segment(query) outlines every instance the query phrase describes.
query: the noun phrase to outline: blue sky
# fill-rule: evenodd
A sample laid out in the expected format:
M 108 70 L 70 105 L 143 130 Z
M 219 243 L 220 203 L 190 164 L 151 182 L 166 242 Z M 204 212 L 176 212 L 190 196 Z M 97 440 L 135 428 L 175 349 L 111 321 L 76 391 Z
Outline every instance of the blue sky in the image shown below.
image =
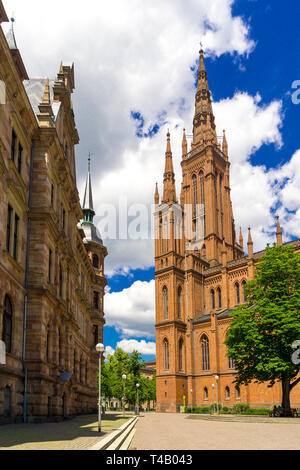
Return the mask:
M 93 153 L 92 177 L 97 226 L 103 232 L 100 221 L 106 203 L 118 209 L 121 197 L 126 198 L 129 207 L 138 203 L 147 205 L 150 215 L 156 181 L 162 193 L 166 132 L 170 129 L 177 189 L 180 190 L 181 176 L 180 171 L 182 128 L 191 134 L 194 109 L 195 83 L 200 40 L 204 45 L 209 83 L 212 93 L 218 136 L 226 129 L 231 165 L 232 200 L 237 229 L 240 225 L 246 238 L 247 228 L 251 225 L 255 251 L 263 249 L 268 242 L 274 241 L 275 213 L 280 215 L 285 241 L 300 237 L 300 160 L 299 121 L 300 105 L 292 104 L 292 82 L 300 80 L 299 35 L 300 3 L 292 0 L 209 0 L 140 0 L 100 2 L 96 0 L 87 0 L 83 8 L 81 0 L 73 0 L 71 11 L 68 2 L 53 0 L 45 16 L 43 3 L 35 0 L 3 0 L 9 17 L 14 10 L 16 38 L 30 77 L 56 77 L 61 61 L 74 61 L 76 90 L 72 97 L 80 141 L 76 149 L 77 180 L 80 194 L 83 199 L 89 151 Z M 104 333 L 104 343 L 112 351 L 119 344 L 129 352 L 138 347 L 146 360 L 152 359 L 155 350 L 154 261 L 154 249 L 152 240 L 116 240 L 104 239 L 109 251 L 105 266 L 109 287 L 105 300 L 106 327 Z

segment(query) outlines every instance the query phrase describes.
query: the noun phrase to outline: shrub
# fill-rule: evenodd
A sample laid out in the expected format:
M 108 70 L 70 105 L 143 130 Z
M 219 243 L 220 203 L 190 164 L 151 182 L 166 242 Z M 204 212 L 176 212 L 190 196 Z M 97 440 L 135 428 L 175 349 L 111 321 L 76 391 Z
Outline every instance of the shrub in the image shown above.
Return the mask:
M 241 403 L 237 403 L 239 404 L 235 404 L 233 410 L 234 408 L 234 412 L 238 414 L 242 413 L 247 412 L 250 410 L 250 406 L 247 404 Z

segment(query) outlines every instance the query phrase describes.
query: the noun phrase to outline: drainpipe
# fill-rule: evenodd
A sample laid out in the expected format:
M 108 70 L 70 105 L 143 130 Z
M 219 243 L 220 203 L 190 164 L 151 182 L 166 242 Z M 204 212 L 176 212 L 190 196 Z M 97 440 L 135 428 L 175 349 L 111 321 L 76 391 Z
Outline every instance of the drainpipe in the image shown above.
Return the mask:
M 30 241 L 31 225 L 31 218 L 30 214 L 32 201 L 32 188 L 33 166 L 34 143 L 33 141 L 31 147 L 30 170 L 29 190 L 28 205 L 29 210 L 27 230 L 26 255 L 25 283 L 24 311 L 23 324 L 23 345 L 22 358 L 24 369 L 24 390 L 23 413 L 23 419 L 24 423 L 27 423 L 27 400 L 28 378 L 28 370 L 26 364 L 26 344 L 27 322 L 28 300 L 28 295 L 27 291 L 28 287 L 29 261 Z

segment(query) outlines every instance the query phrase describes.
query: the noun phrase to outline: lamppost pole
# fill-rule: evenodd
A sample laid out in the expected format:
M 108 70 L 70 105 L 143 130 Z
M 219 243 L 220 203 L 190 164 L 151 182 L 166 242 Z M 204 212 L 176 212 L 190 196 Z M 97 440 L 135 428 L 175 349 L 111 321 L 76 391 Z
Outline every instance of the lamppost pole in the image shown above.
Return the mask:
M 122 377 L 123 381 L 123 417 L 125 417 L 125 382 L 127 378 L 128 377 L 124 374 Z
M 136 414 L 139 415 L 139 389 L 140 385 L 138 384 L 136 384 L 137 390 L 137 405 Z
M 217 374 L 215 377 L 216 382 L 217 394 L 217 414 L 219 414 L 219 389 L 218 385 L 219 377 Z
M 99 354 L 99 381 L 98 400 L 98 432 L 101 433 L 101 417 L 102 413 L 101 406 L 101 371 L 102 359 L 102 355 L 105 350 L 105 348 L 103 344 L 97 344 L 96 349 L 96 350 Z

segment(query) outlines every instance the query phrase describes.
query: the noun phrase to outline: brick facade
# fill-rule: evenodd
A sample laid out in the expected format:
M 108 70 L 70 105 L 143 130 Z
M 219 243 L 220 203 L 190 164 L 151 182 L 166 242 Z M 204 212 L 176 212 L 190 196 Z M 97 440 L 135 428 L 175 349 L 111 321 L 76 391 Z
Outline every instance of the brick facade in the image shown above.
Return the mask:
M 201 50 L 198 77 L 192 146 L 189 150 L 185 130 L 182 145 L 182 187 L 179 204 L 176 195 L 170 136 L 168 132 L 163 196 L 161 200 L 156 186 L 155 199 L 156 240 L 155 245 L 157 379 L 157 410 L 161 412 L 176 412 L 184 402 L 184 395 L 188 406 L 204 406 L 217 402 L 217 396 L 221 404 L 231 406 L 240 402 L 247 403 L 254 407 L 270 407 L 281 402 L 281 389 L 279 384 L 270 389 L 265 385 L 253 384 L 237 389 L 233 383 L 235 376 L 234 364 L 229 360 L 224 342 L 230 322 L 229 317 L 231 310 L 244 301 L 244 284 L 254 277 L 254 269 L 263 253 L 254 253 L 250 228 L 248 236 L 248 255 L 245 257 L 242 231 L 237 239 L 230 194 L 230 164 L 225 130 L 221 143 L 217 136 L 214 116 L 203 55 Z M 295 407 L 300 405 L 300 388 L 296 387 L 291 394 L 291 402 Z M 282 244 L 282 234 L 278 219 L 277 226 L 277 243 Z M 183 210 L 190 206 L 190 219 L 184 219 Z M 300 240 L 291 243 L 300 251 Z M 178 224 L 178 212 L 183 218 L 183 222 Z M 220 378 L 216 384 L 215 375 Z M 196 235 L 190 235 L 191 229 Z

